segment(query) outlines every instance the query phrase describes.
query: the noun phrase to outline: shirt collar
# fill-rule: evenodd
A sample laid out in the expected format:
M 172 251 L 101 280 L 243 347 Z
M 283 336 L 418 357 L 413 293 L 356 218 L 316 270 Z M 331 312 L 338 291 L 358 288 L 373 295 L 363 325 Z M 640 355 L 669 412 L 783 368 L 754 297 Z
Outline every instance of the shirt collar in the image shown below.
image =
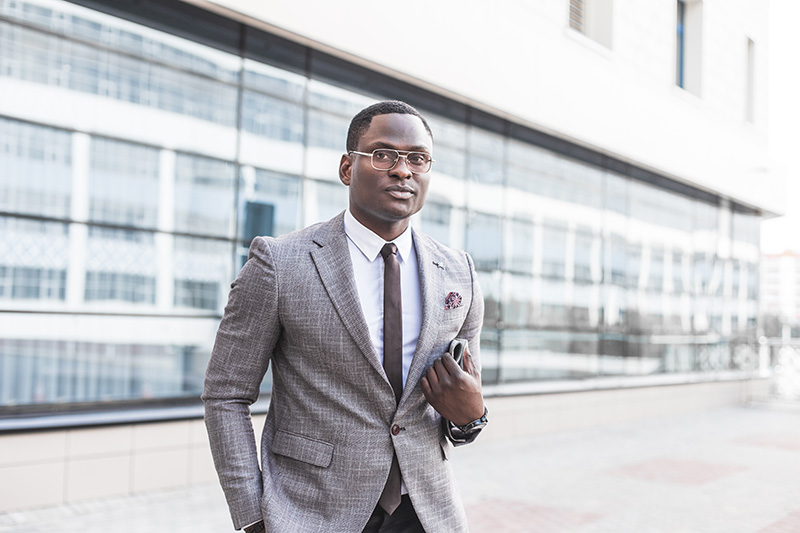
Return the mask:
M 347 236 L 370 262 L 374 261 L 379 255 L 382 248 L 386 243 L 383 239 L 354 218 L 349 209 L 345 211 L 344 222 L 344 228 Z M 392 241 L 397 246 L 398 250 L 397 254 L 400 262 L 404 264 L 412 252 L 413 246 L 413 242 L 410 224 L 403 233 Z

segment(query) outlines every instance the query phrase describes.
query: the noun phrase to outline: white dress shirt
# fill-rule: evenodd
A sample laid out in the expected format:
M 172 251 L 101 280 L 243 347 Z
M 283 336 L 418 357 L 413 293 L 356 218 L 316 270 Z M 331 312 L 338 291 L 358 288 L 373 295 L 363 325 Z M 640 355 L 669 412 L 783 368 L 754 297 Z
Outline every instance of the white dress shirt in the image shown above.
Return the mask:
M 380 252 L 386 241 L 356 220 L 348 209 L 344 218 L 344 226 L 348 241 L 350 255 L 357 289 L 362 310 L 368 326 L 371 340 L 382 365 L 383 363 L 383 313 L 384 261 Z M 405 384 L 420 332 L 422 316 L 421 294 L 417 259 L 410 227 L 393 241 L 398 250 L 397 254 L 400 265 L 401 280 L 403 338 L 403 386 Z

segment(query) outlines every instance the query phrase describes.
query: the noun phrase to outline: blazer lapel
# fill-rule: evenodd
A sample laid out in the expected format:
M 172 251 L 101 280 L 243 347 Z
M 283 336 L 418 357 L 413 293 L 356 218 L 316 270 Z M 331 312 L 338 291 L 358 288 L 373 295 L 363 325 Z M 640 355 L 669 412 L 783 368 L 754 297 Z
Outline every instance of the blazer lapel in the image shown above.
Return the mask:
M 404 393 L 401 399 L 401 405 L 410 394 L 418 381 L 427 369 L 430 355 L 435 348 L 436 343 L 442 341 L 438 336 L 438 325 L 443 318 L 444 306 L 441 294 L 441 289 L 444 283 L 444 275 L 446 266 L 441 258 L 437 255 L 436 250 L 424 237 L 414 232 L 413 236 L 418 261 L 419 275 L 422 303 L 422 322 L 416 348 L 407 379 L 407 384 L 413 385 L 404 387 Z
M 320 247 L 310 253 L 327 293 L 345 327 L 371 365 L 380 373 L 386 376 L 371 341 L 369 331 L 364 317 L 355 283 L 351 259 L 343 222 L 343 213 L 322 226 L 313 241 Z

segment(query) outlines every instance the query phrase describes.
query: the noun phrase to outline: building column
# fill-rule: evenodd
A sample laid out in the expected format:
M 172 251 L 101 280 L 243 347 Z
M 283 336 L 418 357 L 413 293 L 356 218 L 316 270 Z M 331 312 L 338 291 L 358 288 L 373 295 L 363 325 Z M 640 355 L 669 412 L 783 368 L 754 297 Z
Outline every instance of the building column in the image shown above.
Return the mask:
M 175 206 L 175 183 L 176 155 L 174 151 L 163 149 L 160 151 L 159 166 L 158 230 L 154 237 L 158 265 L 156 287 L 156 306 L 161 313 L 168 313 L 174 305 L 174 238 L 172 234 L 175 228 L 174 218 Z
M 88 249 L 89 191 L 89 178 L 91 151 L 91 139 L 88 134 L 75 132 L 72 136 L 72 156 L 71 197 L 69 235 L 69 253 L 67 275 L 66 298 L 68 307 L 73 309 L 81 307 L 84 302 L 85 293 L 86 261 Z

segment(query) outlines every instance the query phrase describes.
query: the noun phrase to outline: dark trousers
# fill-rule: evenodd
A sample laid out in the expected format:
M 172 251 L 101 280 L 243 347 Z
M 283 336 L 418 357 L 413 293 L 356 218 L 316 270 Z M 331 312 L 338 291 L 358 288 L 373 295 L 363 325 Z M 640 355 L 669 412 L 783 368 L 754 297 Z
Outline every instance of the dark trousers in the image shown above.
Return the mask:
M 392 515 L 389 515 L 378 505 L 361 533 L 426 533 L 422 527 L 408 495 L 403 495 L 400 506 L 396 509 Z

